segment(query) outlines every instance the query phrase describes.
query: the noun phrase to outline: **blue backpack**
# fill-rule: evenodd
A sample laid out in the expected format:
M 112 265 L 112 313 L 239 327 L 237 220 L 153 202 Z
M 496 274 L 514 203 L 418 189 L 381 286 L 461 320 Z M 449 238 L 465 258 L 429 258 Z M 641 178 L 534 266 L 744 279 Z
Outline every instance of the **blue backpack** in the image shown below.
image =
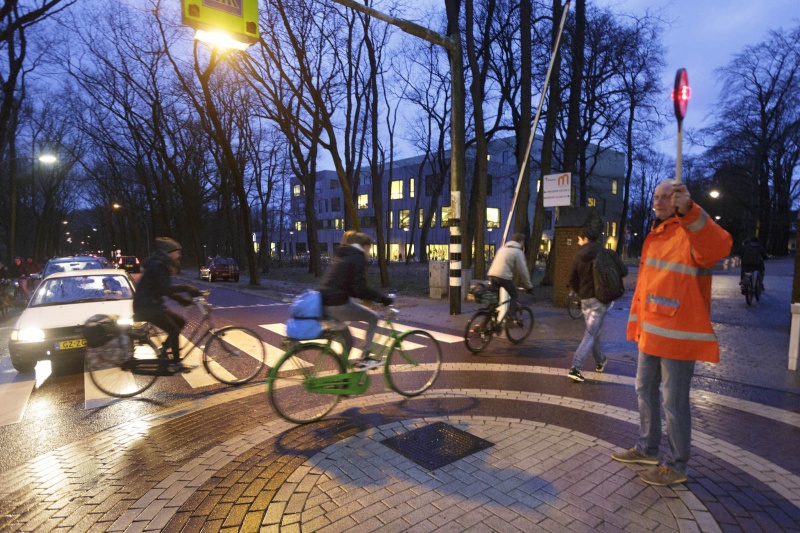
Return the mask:
M 286 329 L 287 337 L 299 340 L 307 340 L 321 338 L 323 331 L 322 321 L 323 316 L 322 309 L 322 299 L 320 291 L 306 290 L 295 298 L 289 308 L 290 317 L 287 322 Z

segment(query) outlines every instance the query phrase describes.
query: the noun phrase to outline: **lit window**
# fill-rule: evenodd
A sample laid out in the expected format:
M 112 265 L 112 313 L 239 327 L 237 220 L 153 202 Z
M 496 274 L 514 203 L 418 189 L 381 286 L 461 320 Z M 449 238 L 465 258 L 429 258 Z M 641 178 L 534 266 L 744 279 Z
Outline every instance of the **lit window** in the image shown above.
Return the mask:
M 450 206 L 446 206 L 441 208 L 441 227 L 449 227 L 450 213 Z
M 424 220 L 425 216 L 424 209 L 420 208 L 418 211 L 419 215 L 419 228 L 423 228 L 424 226 Z
M 303 229 L 303 222 L 301 221 L 297 221 L 294 223 L 294 227 L 295 231 L 302 231 Z
M 390 197 L 391 200 L 396 200 L 403 199 L 403 180 L 395 180 L 391 182 Z
M 331 190 L 340 188 L 339 187 L 339 183 L 338 180 L 331 180 L 330 183 L 330 188 Z
M 336 218 L 338 219 L 334 219 L 335 229 L 339 229 L 340 230 L 344 229 L 344 219 L 342 218 Z
M 299 185 L 294 185 L 293 190 L 293 196 L 296 197 L 300 197 L 302 194 L 302 186 L 298 184 Z
M 590 207 L 596 207 L 596 198 L 590 197 L 587 200 L 587 205 Z
M 358 203 L 357 208 L 360 209 L 367 209 L 369 206 L 369 195 L 365 194 L 360 194 L 362 195 L 358 195 Z
M 410 227 L 410 210 L 400 210 L 398 213 L 398 229 L 405 229 Z
M 616 179 L 612 179 L 612 194 L 615 195 L 617 194 L 618 190 L 618 180 Z
M 388 214 L 388 218 L 387 227 L 388 229 L 392 229 L 393 227 L 393 212 L 389 211 Z
M 415 180 L 416 179 L 412 178 L 409 181 L 409 198 L 414 198 L 415 192 Z
M 617 236 L 617 223 L 615 222 L 611 222 L 611 227 L 610 236 L 615 237 Z
M 486 213 L 486 227 L 494 229 L 495 228 L 500 228 L 500 208 L 487 208 Z

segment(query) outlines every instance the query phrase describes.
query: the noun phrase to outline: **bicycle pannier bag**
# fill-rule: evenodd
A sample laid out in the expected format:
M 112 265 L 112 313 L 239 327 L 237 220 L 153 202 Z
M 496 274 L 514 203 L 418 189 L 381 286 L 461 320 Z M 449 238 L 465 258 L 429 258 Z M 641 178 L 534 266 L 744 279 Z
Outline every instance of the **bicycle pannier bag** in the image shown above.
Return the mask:
M 286 328 L 286 333 L 289 338 L 300 340 L 308 340 L 320 338 L 323 332 L 322 320 L 310 318 L 291 318 L 287 321 Z
M 320 338 L 323 332 L 323 328 L 321 320 L 323 316 L 322 309 L 322 299 L 320 291 L 306 290 L 295 298 L 289 308 L 290 317 L 287 323 L 287 337 L 299 340 L 307 340 Z
M 493 305 L 497 303 L 499 296 L 498 291 L 482 283 L 478 283 L 471 288 L 470 290 L 474 297 L 476 302 L 486 305 Z
M 604 304 L 608 304 L 622 296 L 624 292 L 624 287 L 621 273 L 614 259 L 610 254 L 614 252 L 601 247 L 593 263 L 593 274 L 595 297 Z
M 89 347 L 98 347 L 102 346 L 116 337 L 118 333 L 118 330 L 115 318 L 110 315 L 92 315 L 84 324 L 82 330 L 85 338 Z
M 307 290 L 295 297 L 289 309 L 290 317 L 295 318 L 314 318 L 321 319 L 323 315 L 322 308 L 322 297 L 320 291 Z

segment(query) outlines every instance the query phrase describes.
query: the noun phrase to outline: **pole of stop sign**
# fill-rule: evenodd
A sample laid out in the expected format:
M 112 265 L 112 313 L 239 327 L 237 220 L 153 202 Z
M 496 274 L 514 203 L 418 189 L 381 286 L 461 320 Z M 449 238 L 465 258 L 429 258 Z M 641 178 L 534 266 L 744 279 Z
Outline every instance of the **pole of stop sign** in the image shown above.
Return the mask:
M 678 125 L 676 166 L 676 174 L 675 178 L 678 183 L 682 183 L 682 138 L 683 134 L 682 127 L 683 118 L 685 117 L 689 100 L 691 96 L 691 90 L 688 83 L 688 77 L 686 69 L 682 68 L 677 70 L 672 95 L 674 110 Z

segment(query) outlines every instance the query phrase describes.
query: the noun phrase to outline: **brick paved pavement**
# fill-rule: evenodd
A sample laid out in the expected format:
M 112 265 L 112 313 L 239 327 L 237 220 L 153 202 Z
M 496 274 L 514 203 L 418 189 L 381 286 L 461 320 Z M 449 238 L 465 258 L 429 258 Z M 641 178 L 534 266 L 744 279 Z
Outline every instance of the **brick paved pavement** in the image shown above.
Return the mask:
M 792 272 L 788 261 L 770 263 L 767 298 L 750 310 L 736 293 L 736 274 L 721 272 L 714 278 L 714 320 L 724 351 L 721 365 L 699 365 L 691 400 L 695 418 L 690 480 L 674 488 L 652 488 L 638 480 L 639 467 L 612 462 L 609 452 L 632 445 L 637 432 L 638 415 L 633 385 L 635 347 L 622 338 L 627 304 L 622 300 L 609 315 L 604 346 L 611 359 L 606 375 L 587 372 L 588 382 L 578 385 L 565 378 L 566 369 L 582 332 L 582 321 L 569 319 L 565 310 L 538 305 L 534 333 L 526 344 L 517 348 L 498 338 L 485 356 L 474 356 L 461 349 L 447 349 L 443 374 L 430 393 L 411 401 L 384 391 L 378 378 L 366 395 L 343 400 L 325 421 L 300 428 L 275 418 L 260 384 L 172 405 L 150 416 L 68 444 L 0 474 L 0 528 L 4 530 L 123 531 L 236 531 L 800 531 L 800 377 L 785 369 L 788 346 L 788 297 Z M 494 443 L 492 447 L 430 472 L 379 443 L 384 439 L 435 421 L 443 421 Z M 403 302 L 416 323 L 459 335 L 470 314 L 448 316 L 446 302 Z

